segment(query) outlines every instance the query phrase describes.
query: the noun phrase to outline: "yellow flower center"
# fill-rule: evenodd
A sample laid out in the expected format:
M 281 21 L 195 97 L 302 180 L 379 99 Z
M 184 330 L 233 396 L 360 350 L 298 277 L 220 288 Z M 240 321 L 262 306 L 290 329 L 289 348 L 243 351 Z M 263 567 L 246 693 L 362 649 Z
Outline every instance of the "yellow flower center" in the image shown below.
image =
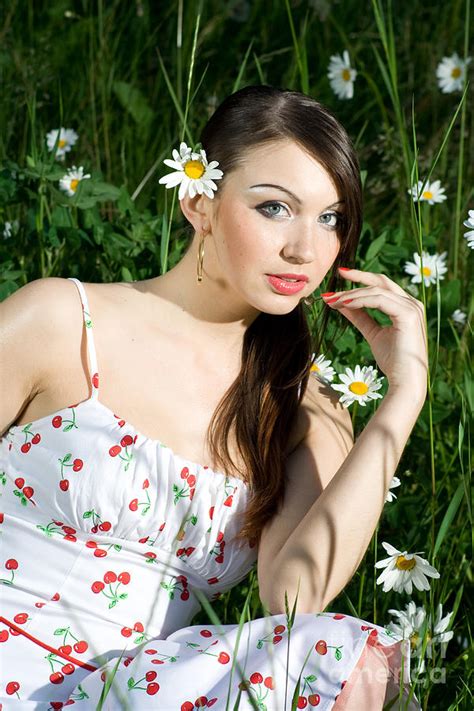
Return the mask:
M 191 160 L 186 163 L 184 167 L 184 171 L 187 176 L 192 179 L 199 179 L 203 174 L 205 170 L 204 166 L 202 162 L 197 160 Z
M 342 77 L 344 81 L 349 81 L 350 79 L 350 70 L 346 68 L 342 70 Z
M 64 139 L 60 139 L 58 145 L 59 148 L 63 148 L 66 144 L 66 141 Z
M 458 67 L 454 67 L 451 72 L 451 76 L 454 78 L 458 78 L 461 74 L 461 69 Z
M 313 372 L 320 372 L 320 370 L 319 366 L 315 363 L 313 363 L 310 370 Z
M 423 267 L 422 271 L 421 269 L 423 275 L 426 276 L 430 276 L 432 272 L 432 270 L 428 267 Z
M 356 394 L 360 395 L 364 395 L 368 390 L 369 389 L 366 383 L 361 381 L 355 381 L 350 384 L 349 389 L 351 391 Z
M 422 195 L 424 198 L 428 200 L 433 198 L 433 193 L 430 191 L 424 191 Z
M 70 189 L 74 192 L 76 191 L 79 180 L 77 179 L 72 179 L 70 183 Z
M 398 555 L 397 558 L 396 563 L 396 567 L 400 570 L 411 570 L 415 567 L 416 563 L 415 559 L 414 558 L 410 559 L 406 559 L 404 555 Z

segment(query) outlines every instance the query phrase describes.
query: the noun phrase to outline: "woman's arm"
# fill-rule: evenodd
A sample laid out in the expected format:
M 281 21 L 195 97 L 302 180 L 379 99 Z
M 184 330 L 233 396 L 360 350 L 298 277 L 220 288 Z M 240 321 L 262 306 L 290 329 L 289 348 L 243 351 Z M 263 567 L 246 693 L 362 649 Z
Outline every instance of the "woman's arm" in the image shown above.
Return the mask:
M 261 589 L 262 601 L 273 615 L 285 611 L 285 590 L 287 593 L 290 610 L 293 606 L 300 578 L 297 612 L 320 612 L 340 593 L 353 576 L 363 558 L 382 512 L 387 493 L 407 441 L 423 405 L 424 398 L 417 397 L 408 387 L 389 390 L 372 418 L 357 439 L 348 456 L 273 559 L 271 570 L 267 570 Z M 311 431 L 302 445 L 311 448 Z M 289 472 L 290 478 L 297 481 L 296 473 Z

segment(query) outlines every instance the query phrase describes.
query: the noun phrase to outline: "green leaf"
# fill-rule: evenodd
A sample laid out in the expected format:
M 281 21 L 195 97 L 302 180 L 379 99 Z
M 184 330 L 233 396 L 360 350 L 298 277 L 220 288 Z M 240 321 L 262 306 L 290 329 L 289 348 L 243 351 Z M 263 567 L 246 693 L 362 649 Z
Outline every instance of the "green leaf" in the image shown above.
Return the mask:
M 150 107 L 147 100 L 140 90 L 134 87 L 130 84 L 122 81 L 115 81 L 112 86 L 114 92 L 122 106 L 132 117 L 135 122 L 140 126 L 145 127 L 152 123 L 154 115 L 153 111 Z
M 371 242 L 366 254 L 366 260 L 368 261 L 372 260 L 376 256 L 377 256 L 384 246 L 386 241 L 386 233 L 384 233 Z
M 439 550 L 459 507 L 463 497 L 464 490 L 464 486 L 463 482 L 460 482 L 452 498 L 444 516 L 439 530 L 437 535 L 433 552 L 433 557 L 437 555 Z

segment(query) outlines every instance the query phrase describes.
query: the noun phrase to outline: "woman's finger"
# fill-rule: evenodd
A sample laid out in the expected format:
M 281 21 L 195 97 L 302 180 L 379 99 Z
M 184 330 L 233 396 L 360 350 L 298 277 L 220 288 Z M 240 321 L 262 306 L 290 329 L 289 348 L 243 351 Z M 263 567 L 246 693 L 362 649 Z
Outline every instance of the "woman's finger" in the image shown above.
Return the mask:
M 374 286 L 386 289 L 396 294 L 405 296 L 408 298 L 413 298 L 400 286 L 386 275 L 384 274 L 354 269 L 340 271 L 339 267 L 339 274 L 350 281 L 361 283 L 368 286 Z

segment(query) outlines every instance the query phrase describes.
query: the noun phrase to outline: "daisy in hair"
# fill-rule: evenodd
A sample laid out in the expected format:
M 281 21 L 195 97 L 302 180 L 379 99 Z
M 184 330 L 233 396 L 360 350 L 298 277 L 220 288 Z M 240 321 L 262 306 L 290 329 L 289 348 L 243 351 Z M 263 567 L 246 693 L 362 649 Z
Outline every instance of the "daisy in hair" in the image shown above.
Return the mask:
M 83 175 L 83 167 L 76 168 L 76 166 L 71 167 L 67 172 L 60 180 L 60 188 L 70 197 L 74 196 L 77 190 L 79 183 L 83 180 L 91 178 L 90 174 Z
M 335 390 L 340 391 L 342 394 L 339 399 L 341 403 L 346 408 L 350 406 L 353 402 L 357 402 L 363 406 L 372 399 L 382 398 L 381 394 L 377 392 L 382 386 L 383 375 L 377 379 L 377 371 L 371 366 L 362 366 L 356 365 L 354 370 L 346 366 L 345 373 L 337 375 L 343 384 L 337 384 L 330 386 Z
M 313 355 L 313 361 L 310 369 L 310 373 L 314 376 L 319 378 L 326 382 L 330 382 L 334 379 L 335 371 L 333 367 L 330 368 L 331 360 L 324 360 L 324 354 L 320 354 L 317 358 L 314 359 L 314 353 Z
M 203 193 L 209 198 L 213 199 L 217 186 L 214 180 L 221 179 L 223 175 L 222 171 L 217 169 L 218 161 L 212 161 L 208 163 L 205 149 L 193 151 L 182 141 L 178 151 L 174 148 L 172 152 L 173 159 L 167 159 L 163 161 L 168 167 L 175 168 L 173 172 L 161 177 L 158 182 L 170 189 L 180 184 L 178 199 L 183 199 L 187 191 L 190 197 Z
M 421 267 L 421 259 L 419 253 L 413 253 L 413 262 L 407 261 L 404 266 L 404 271 L 412 276 L 411 283 L 421 283 L 423 277 L 425 286 L 429 286 L 436 283 L 437 278 L 442 280 L 447 271 L 447 267 L 445 262 L 447 255 L 447 251 L 440 254 L 431 255 L 423 250 L 422 253 L 423 267 Z
M 392 589 L 396 592 L 403 592 L 412 593 L 413 585 L 419 590 L 429 590 L 430 586 L 426 576 L 434 578 L 440 578 L 439 572 L 424 559 L 416 553 L 411 554 L 406 551 L 401 552 L 385 541 L 381 543 L 390 557 L 375 562 L 375 568 L 385 568 L 376 581 L 377 584 L 383 584 L 383 592 L 387 592 Z
M 468 247 L 474 250 L 474 210 L 469 210 L 468 215 L 468 219 L 462 223 L 463 225 L 470 228 L 468 232 L 464 233 L 464 237 L 467 241 Z
M 423 180 L 418 180 L 417 184 L 407 191 L 412 195 L 414 202 L 419 201 L 425 201 L 429 204 L 440 203 L 447 199 L 445 192 L 445 188 L 441 187 L 440 180 L 437 180 L 431 183 L 427 181 L 423 190 Z
M 455 51 L 450 57 L 446 56 L 442 58 L 436 69 L 436 75 L 439 87 L 443 93 L 450 93 L 463 90 L 464 81 L 465 77 L 467 64 L 471 61 L 471 57 L 467 57 L 466 60 L 461 59 Z
M 327 74 L 332 89 L 337 96 L 342 99 L 349 99 L 353 98 L 353 84 L 358 72 L 350 66 L 350 60 L 348 51 L 344 50 L 342 55 L 336 54 L 331 56 Z
M 50 152 L 54 150 L 54 147 L 59 133 L 59 139 L 56 154 L 56 158 L 64 159 L 66 152 L 70 151 L 73 145 L 77 142 L 78 134 L 72 129 L 66 129 L 61 127 L 60 129 L 55 129 L 48 132 L 46 136 L 47 146 Z

